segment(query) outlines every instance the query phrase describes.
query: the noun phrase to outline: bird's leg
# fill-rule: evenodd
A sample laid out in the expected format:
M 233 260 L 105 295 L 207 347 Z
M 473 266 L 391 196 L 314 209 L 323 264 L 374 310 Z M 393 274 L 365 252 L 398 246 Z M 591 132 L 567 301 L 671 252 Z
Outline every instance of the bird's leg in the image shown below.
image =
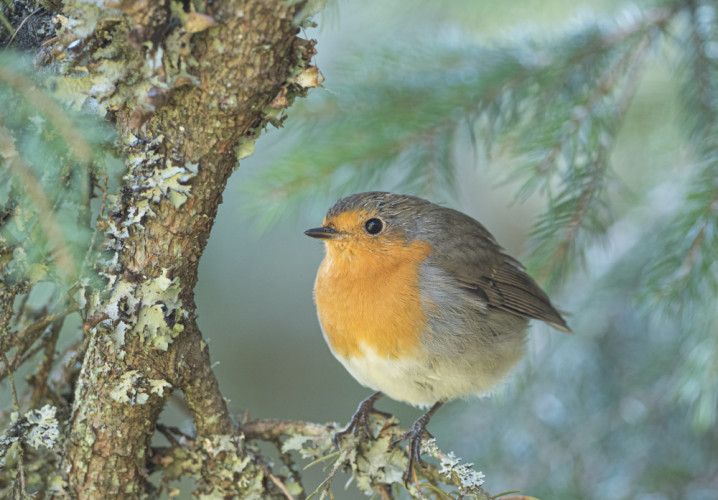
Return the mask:
M 376 401 L 384 394 L 379 391 L 366 398 L 359 404 L 348 425 L 345 429 L 334 434 L 333 441 L 336 447 L 340 449 L 340 442 L 343 437 L 351 433 L 357 435 L 363 431 L 369 438 L 374 439 L 374 437 L 369 426 L 369 418 L 371 414 L 378 415 L 389 419 L 392 415 L 388 413 L 376 410 L 373 406 Z
M 408 484 L 409 479 L 415 463 L 423 467 L 424 464 L 421 458 L 421 446 L 424 435 L 426 434 L 430 437 L 433 437 L 426 430 L 426 426 L 433 415 L 444 403 L 443 401 L 438 401 L 423 415 L 416 420 L 409 431 L 391 442 L 389 446 L 393 446 L 409 438 L 410 442 L 409 463 L 407 469 L 404 473 L 404 484 Z

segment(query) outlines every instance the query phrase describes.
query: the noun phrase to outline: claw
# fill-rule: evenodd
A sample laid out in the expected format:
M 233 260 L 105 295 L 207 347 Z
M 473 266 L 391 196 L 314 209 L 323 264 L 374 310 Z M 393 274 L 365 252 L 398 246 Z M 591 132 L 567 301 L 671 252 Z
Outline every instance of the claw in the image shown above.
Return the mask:
M 409 482 L 415 463 L 424 468 L 424 463 L 421 457 L 421 447 L 424 436 L 434 437 L 425 429 L 432 415 L 444 404 L 441 400 L 432 406 L 427 412 L 416 420 L 409 431 L 398 438 L 390 442 L 390 446 L 394 446 L 403 441 L 409 439 L 409 464 L 403 475 L 404 485 L 408 488 Z
M 391 414 L 374 409 L 373 404 L 384 394 L 381 392 L 376 392 L 361 402 L 352 417 L 347 427 L 341 431 L 336 432 L 333 437 L 333 442 L 336 448 L 341 448 L 341 441 L 346 435 L 351 434 L 358 435 L 362 432 L 371 439 L 375 439 L 369 425 L 370 421 L 370 415 L 377 415 L 386 418 L 392 417 Z

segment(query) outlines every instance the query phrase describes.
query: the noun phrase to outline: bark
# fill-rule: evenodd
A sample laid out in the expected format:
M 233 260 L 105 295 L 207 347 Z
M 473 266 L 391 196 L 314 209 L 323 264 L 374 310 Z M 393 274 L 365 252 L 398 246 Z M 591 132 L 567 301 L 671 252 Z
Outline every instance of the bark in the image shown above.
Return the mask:
M 247 146 L 261 129 L 294 95 L 306 92 L 292 78 L 308 66 L 314 44 L 296 37 L 299 30 L 293 21 L 302 4 L 282 0 L 210 1 L 204 14 L 182 13 L 182 28 L 175 27 L 177 6 L 166 2 L 119 2 L 117 16 L 101 18 L 92 34 L 84 34 L 74 21 L 88 15 L 84 4 L 67 2 L 68 25 L 59 42 L 71 46 L 70 38 L 81 39 L 85 54 L 83 67 L 100 73 L 118 59 L 147 82 L 124 92 L 121 81 L 106 96 L 128 159 L 121 189 L 101 227 L 105 228 L 107 258 L 103 272 L 109 281 L 106 290 L 92 297 L 89 317 L 102 320 L 88 330 L 90 339 L 76 388 L 63 461 L 71 495 L 83 498 L 137 498 L 145 494 L 149 445 L 160 413 L 172 390 L 182 390 L 192 413 L 200 441 L 211 451 L 203 462 L 206 493 L 239 495 L 240 489 L 261 491 L 266 483 L 259 460 L 247 455 L 238 429 L 229 414 L 209 362 L 209 355 L 197 325 L 193 293 L 199 260 L 207 242 L 227 180 Z M 229 477 L 209 471 L 230 455 L 237 465 Z M 104 47 L 100 39 L 108 33 L 124 47 Z M 98 49 L 117 54 L 115 60 L 101 60 Z M 149 66 L 152 79 L 143 73 Z

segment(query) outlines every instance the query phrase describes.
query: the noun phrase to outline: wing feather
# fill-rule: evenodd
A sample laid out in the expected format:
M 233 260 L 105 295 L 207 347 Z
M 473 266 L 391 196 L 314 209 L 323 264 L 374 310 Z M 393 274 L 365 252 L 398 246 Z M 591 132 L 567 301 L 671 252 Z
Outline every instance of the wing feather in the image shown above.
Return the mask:
M 458 286 L 488 306 L 524 317 L 543 321 L 564 332 L 572 333 L 562 316 L 555 308 L 546 294 L 534 280 L 526 272 L 520 262 L 507 254 L 496 242 L 490 232 L 474 219 L 460 212 L 445 208 L 442 219 L 442 227 L 432 232 L 435 236 L 429 240 L 435 250 L 430 258 L 432 266 L 438 266 L 455 279 Z

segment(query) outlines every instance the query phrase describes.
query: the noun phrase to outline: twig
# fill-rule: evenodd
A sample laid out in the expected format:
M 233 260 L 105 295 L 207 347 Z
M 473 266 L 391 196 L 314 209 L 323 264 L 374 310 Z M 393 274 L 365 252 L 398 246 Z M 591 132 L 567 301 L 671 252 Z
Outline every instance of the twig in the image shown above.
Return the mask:
M 294 498 L 289 492 L 283 482 L 279 480 L 279 479 L 269 471 L 268 476 L 274 484 L 278 487 L 288 500 L 294 500 Z
M 310 500 L 316 496 L 321 491 L 320 500 L 326 498 L 327 494 L 332 498 L 331 485 L 334 478 L 339 470 L 347 460 L 349 455 L 349 451 L 346 447 L 341 450 L 339 458 L 335 462 L 329 474 L 325 479 L 307 499 Z
M 278 439 L 274 441 L 274 444 L 282 461 L 289 471 L 293 480 L 297 484 L 301 487 L 301 492 L 299 496 L 300 500 L 304 500 L 306 496 L 304 492 L 305 488 L 302 482 L 302 478 L 290 453 L 284 452 L 282 450 L 282 446 L 281 441 Z
M 539 170 L 546 169 L 546 162 L 553 162 L 562 149 L 568 138 L 578 133 L 582 122 L 585 117 L 590 115 L 590 109 L 596 102 L 610 93 L 623 73 L 622 69 L 626 67 L 630 70 L 625 77 L 626 84 L 616 106 L 615 115 L 619 124 L 625 114 L 640 81 L 639 72 L 645 67 L 640 60 L 650 46 L 648 37 L 644 37 L 636 44 L 610 68 L 605 72 L 604 76 L 589 96 L 571 121 L 572 125 L 570 132 L 562 137 L 542 163 Z M 571 217 L 565 227 L 563 237 L 553 252 L 552 261 L 564 265 L 584 220 L 599 189 L 606 170 L 608 166 L 606 158 L 609 146 L 605 144 L 598 147 L 597 156 L 590 164 L 590 174 L 579 196 Z
M 102 227 L 100 223 L 105 215 L 108 191 L 108 176 L 106 170 L 104 173 L 104 182 L 100 212 L 97 218 L 97 223 L 92 234 L 85 256 L 82 263 L 82 273 L 84 274 L 91 260 L 92 255 L 95 253 L 95 246 L 98 234 L 103 232 Z M 82 315 L 84 320 L 87 312 L 83 311 Z
M 273 441 L 290 434 L 299 434 L 309 436 L 322 436 L 337 429 L 335 424 L 322 425 L 310 422 L 270 419 L 259 420 L 248 422 L 240 427 L 247 440 L 258 439 L 269 441 Z
M 13 334 L 6 334 L 6 341 L 4 345 L 5 350 L 9 349 L 13 347 L 17 347 L 17 351 L 13 357 L 9 362 L 5 362 L 3 367 L 0 370 L 0 380 L 9 375 L 9 372 L 15 369 L 19 366 L 27 359 L 36 353 L 42 346 L 28 351 L 49 325 L 57 321 L 63 320 L 68 315 L 77 311 L 77 307 L 73 306 L 60 313 L 48 315 L 41 319 L 30 325 L 20 332 Z
M 20 412 L 19 402 L 17 394 L 15 385 L 13 371 L 8 371 L 8 377 L 11 388 L 12 395 L 13 399 L 14 409 L 16 412 Z M 3 361 L 6 367 L 7 367 L 9 363 L 4 347 L 0 352 Z
M 40 12 L 41 8 L 39 7 L 32 12 L 24 18 L 17 28 L 14 31 L 10 39 L 6 45 L 3 49 L 2 54 L 8 49 L 22 28 L 29 19 L 34 15 L 39 12 Z
M 673 278 L 674 282 L 688 275 L 700 255 L 701 247 L 705 239 L 705 235 L 708 225 L 708 221 L 712 221 L 718 208 L 718 189 L 716 189 L 712 197 L 705 210 L 705 217 L 696 235 L 691 242 L 681 266 L 675 272 Z
M 5 340 L 6 349 L 17 346 L 19 344 L 23 344 L 28 343 L 24 340 L 35 335 L 35 339 L 43 332 L 48 325 L 73 313 L 78 311 L 77 307 L 73 305 L 61 312 L 55 314 L 47 315 L 26 327 L 26 328 L 19 332 L 9 332 Z
M 27 496 L 26 487 L 24 467 L 24 442 L 22 438 L 18 442 L 19 446 L 17 467 L 18 475 L 14 487 L 16 499 L 22 499 Z M 14 410 L 19 416 L 20 408 L 14 378 L 13 371 L 8 369 L 8 378 L 10 383 L 14 406 Z M 4 347 L 0 351 L 5 366 L 8 367 L 9 363 Z M 17 482 L 19 479 L 19 488 Z
M 391 491 L 391 486 L 387 484 L 380 484 L 377 488 L 381 497 L 382 500 L 394 500 L 394 497 Z
M 30 402 L 30 407 L 33 408 L 39 406 L 40 401 L 46 396 L 49 390 L 48 380 L 55 360 L 55 350 L 60 332 L 63 326 L 65 317 L 63 317 L 53 322 L 50 334 L 47 339 L 42 342 L 44 346 L 44 355 L 39 369 L 33 376 L 32 384 L 34 387 L 32 396 Z M 57 401 L 56 395 L 52 401 Z

